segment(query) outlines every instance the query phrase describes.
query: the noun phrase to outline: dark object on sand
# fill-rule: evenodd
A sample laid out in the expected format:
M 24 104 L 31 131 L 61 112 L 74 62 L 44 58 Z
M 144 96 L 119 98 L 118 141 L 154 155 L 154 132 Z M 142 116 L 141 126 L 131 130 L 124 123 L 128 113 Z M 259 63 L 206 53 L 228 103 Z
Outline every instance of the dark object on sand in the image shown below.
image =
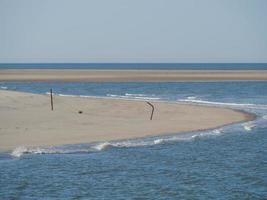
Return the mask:
M 146 103 L 149 104 L 152 108 L 151 117 L 150 115 L 150 120 L 154 119 L 153 118 L 154 109 L 154 105 L 147 101 Z
M 78 111 L 79 114 L 82 114 L 84 112 L 82 111 Z
M 53 93 L 51 88 L 50 91 L 50 95 L 51 107 L 52 112 L 53 110 Z

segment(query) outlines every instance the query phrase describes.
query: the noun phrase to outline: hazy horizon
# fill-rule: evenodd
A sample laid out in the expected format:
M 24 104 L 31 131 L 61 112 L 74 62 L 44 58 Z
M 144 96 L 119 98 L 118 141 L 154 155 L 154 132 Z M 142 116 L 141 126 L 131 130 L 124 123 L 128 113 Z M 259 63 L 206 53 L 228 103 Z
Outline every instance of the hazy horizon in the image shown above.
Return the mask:
M 116 0 L 112 1 L 104 0 L 79 0 L 75 1 L 69 0 L 26 0 L 22 1 L 16 0 L 0 0 L 0 63 L 267 63 L 267 0 L 223 0 L 205 0 L 201 1 L 195 0 L 148 0 L 144 1 Z
M 183 64 L 189 65 L 190 64 L 194 65 L 201 64 L 209 64 L 207 65 L 214 64 L 226 64 L 243 65 L 252 64 L 267 65 L 267 61 L 265 62 L 0 62 L 1 65 L 6 64 L 45 64 L 180 64 L 178 65 Z

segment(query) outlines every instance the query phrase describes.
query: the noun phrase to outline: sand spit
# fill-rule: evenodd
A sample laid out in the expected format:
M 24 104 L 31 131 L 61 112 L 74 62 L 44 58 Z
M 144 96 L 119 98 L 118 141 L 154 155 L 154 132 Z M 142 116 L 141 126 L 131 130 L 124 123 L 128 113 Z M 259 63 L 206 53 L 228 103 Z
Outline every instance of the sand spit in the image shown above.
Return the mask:
M 174 133 L 207 129 L 218 127 L 224 125 L 253 119 L 253 115 L 229 109 L 223 108 L 163 102 L 153 102 L 155 109 L 153 120 L 150 120 L 151 108 L 145 101 L 140 101 L 109 99 L 93 98 L 69 97 L 54 96 L 54 111 L 51 111 L 49 95 L 41 95 L 26 93 L 0 90 L 0 150 L 11 150 L 19 146 L 24 146 L 31 147 L 53 145 L 67 144 L 88 143 L 92 142 L 136 138 Z

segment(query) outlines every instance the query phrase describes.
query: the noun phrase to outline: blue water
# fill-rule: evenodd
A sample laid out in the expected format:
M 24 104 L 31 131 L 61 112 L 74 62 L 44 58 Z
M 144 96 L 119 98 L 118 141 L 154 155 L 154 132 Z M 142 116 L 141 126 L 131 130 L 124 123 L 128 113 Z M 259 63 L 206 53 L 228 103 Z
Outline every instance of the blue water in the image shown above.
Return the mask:
M 92 144 L 68 145 L 44 148 L 35 148 L 19 147 L 13 151 L 0 154 L 0 199 L 204 199 L 267 199 L 267 82 L 239 82 L 186 82 L 164 83 L 30 83 L 0 82 L 0 88 L 3 89 L 46 94 L 51 87 L 56 95 L 78 95 L 83 97 L 96 96 L 103 98 L 123 98 L 136 100 L 169 101 L 227 107 L 251 112 L 257 114 L 257 119 L 251 122 L 235 124 L 216 129 L 179 135 L 175 134 L 167 136 L 123 141 L 108 141 Z
M 44 69 L 126 69 L 126 70 L 130 69 L 134 69 L 138 70 L 142 69 L 175 70 L 267 70 L 267 63 L 0 63 L 0 69 L 39 69 L 37 68 Z

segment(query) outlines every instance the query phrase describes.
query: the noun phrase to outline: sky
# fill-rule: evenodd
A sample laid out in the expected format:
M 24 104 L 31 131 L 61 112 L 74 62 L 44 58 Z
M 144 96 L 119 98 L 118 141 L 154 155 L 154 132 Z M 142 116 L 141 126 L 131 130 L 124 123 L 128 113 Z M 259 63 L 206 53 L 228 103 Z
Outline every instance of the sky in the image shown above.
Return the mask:
M 180 63 L 209 62 L 267 62 L 267 0 L 22 0 L 0 0 L 0 63 L 33 62 L 116 62 L 176 62 Z

